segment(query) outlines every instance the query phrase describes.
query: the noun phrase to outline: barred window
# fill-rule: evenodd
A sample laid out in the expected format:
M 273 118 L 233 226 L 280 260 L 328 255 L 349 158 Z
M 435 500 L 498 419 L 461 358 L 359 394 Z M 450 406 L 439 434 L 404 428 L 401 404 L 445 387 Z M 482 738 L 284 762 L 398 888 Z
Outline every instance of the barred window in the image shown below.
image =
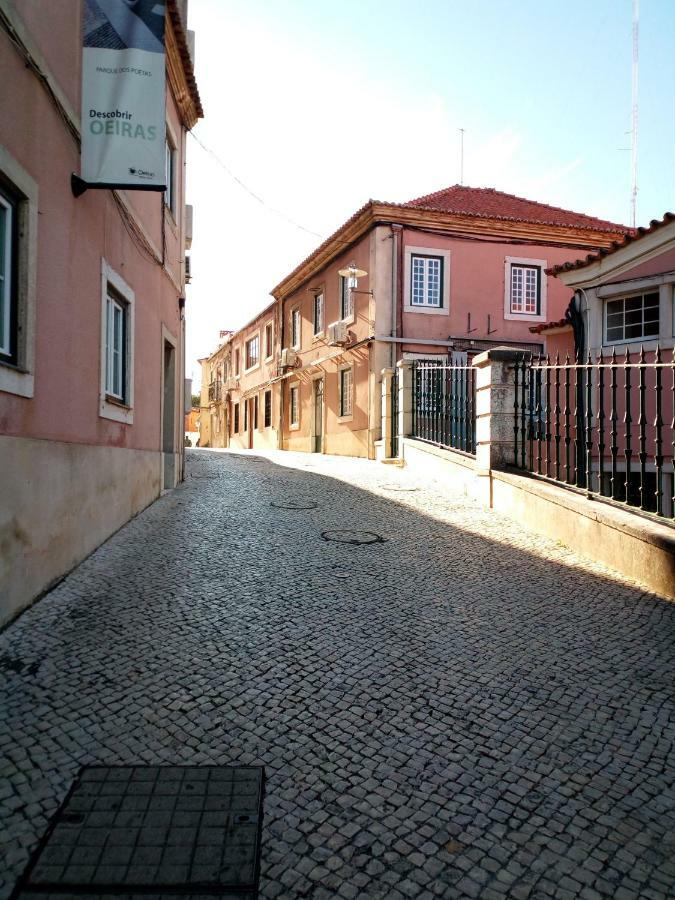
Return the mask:
M 659 292 L 651 292 L 644 294 L 636 295 L 617 299 L 606 302 L 606 343 L 612 343 L 641 339 L 659 336 Z
M 412 255 L 411 260 L 412 269 L 411 286 L 411 306 L 429 306 L 439 308 L 443 307 L 443 294 L 442 290 L 443 274 L 443 258 L 434 256 Z

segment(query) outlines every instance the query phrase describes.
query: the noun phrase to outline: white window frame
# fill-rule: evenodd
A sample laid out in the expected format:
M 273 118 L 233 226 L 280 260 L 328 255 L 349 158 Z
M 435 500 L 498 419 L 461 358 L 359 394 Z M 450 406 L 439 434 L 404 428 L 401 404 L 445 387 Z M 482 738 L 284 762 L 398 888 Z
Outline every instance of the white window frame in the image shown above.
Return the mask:
M 409 303 L 414 307 L 430 308 L 439 309 L 443 308 L 443 257 L 429 254 L 411 254 L 411 279 Z M 416 269 L 419 263 L 421 267 L 421 300 L 415 300 L 415 291 Z M 430 282 L 433 275 L 437 280 L 437 285 L 432 293 Z M 431 271 L 432 265 L 436 271 Z
M 133 424 L 134 386 L 135 292 L 103 258 L 101 265 L 101 334 L 99 412 L 100 417 L 126 424 Z M 108 323 L 108 299 L 111 289 L 126 306 L 126 332 L 125 355 L 127 366 L 125 396 L 121 399 L 112 399 L 107 390 L 108 378 L 108 356 L 106 342 Z
M 264 328 L 265 350 L 265 361 L 273 360 L 274 352 L 274 325 L 273 320 L 266 323 Z M 268 343 L 267 337 L 268 333 L 270 336 Z
M 412 313 L 424 315 L 436 315 L 449 316 L 450 312 L 451 298 L 450 290 L 451 284 L 450 278 L 451 270 L 451 251 L 434 247 L 406 246 L 404 254 L 404 300 L 403 309 L 405 313 Z M 412 304 L 412 297 L 413 259 L 416 257 L 428 257 L 440 259 L 442 263 L 441 288 L 441 306 L 425 304 Z
M 301 333 L 302 329 L 302 320 L 300 308 L 301 307 L 297 306 L 290 311 L 290 330 L 291 348 L 295 350 L 299 350 L 301 346 L 302 337 Z M 296 327 L 296 320 L 297 322 L 297 330 Z
M 323 288 L 314 291 L 312 305 L 313 338 L 317 338 L 323 335 L 325 327 L 325 294 Z M 317 323 L 317 304 L 320 299 L 320 316 L 318 317 L 320 321 Z M 319 328 L 316 327 L 319 323 Z
M 14 274 L 15 282 L 11 293 L 16 312 L 17 334 L 16 361 L 0 360 L 0 391 L 27 398 L 34 397 L 35 379 L 37 283 L 38 221 L 38 185 L 34 180 L 4 147 L 0 144 L 0 173 L 7 184 L 9 193 L 17 196 L 15 205 L 17 244 L 13 251 L 15 258 Z
M 244 374 L 247 374 L 259 368 L 261 359 L 260 331 L 257 331 L 244 341 Z M 248 361 L 248 345 L 257 339 L 258 349 L 257 361 L 250 366 L 247 365 Z
M 177 219 L 177 209 L 176 202 L 177 198 L 176 183 L 176 176 L 177 142 L 167 124 L 165 136 L 165 170 L 166 188 L 164 194 L 164 204 L 167 209 L 175 220 Z
M 299 430 L 300 428 L 301 411 L 300 406 L 300 382 L 295 382 L 289 385 L 289 430 Z M 296 394 L 296 401 L 295 408 L 296 416 L 294 421 L 293 414 L 293 399 L 294 391 Z
M 640 291 L 612 297 L 607 297 L 602 300 L 603 307 L 602 312 L 603 325 L 602 330 L 603 346 L 610 346 L 614 347 L 629 344 L 641 343 L 645 345 L 649 342 L 658 342 L 662 329 L 662 308 L 661 293 L 658 286 L 650 288 L 646 288 Z M 625 320 L 625 301 L 641 297 L 643 301 L 642 305 L 643 323 L 644 327 L 644 297 L 649 294 L 654 294 L 659 298 L 656 307 L 658 314 L 658 329 L 656 335 L 642 335 L 632 338 L 625 338 L 626 325 Z M 615 339 L 610 339 L 607 332 L 608 326 L 608 305 L 618 301 L 624 301 L 624 320 L 623 327 L 624 333 L 622 337 Z
M 504 318 L 511 321 L 538 322 L 546 321 L 547 309 L 547 280 L 546 269 L 548 265 L 547 260 L 539 259 L 512 257 L 507 256 L 505 260 L 504 277 Z M 535 268 L 539 270 L 539 311 L 535 313 L 523 312 L 512 312 L 512 271 L 513 267 Z
M 0 185 L 0 208 L 6 216 L 6 226 L 4 247 L 0 249 L 3 265 L 0 269 L 0 335 L 4 334 L 4 343 L 0 341 L 0 352 L 5 358 L 1 361 L 6 364 L 13 364 L 12 353 L 12 326 L 16 310 L 16 297 L 13 266 L 14 254 L 16 250 L 15 241 L 16 230 L 15 225 L 18 203 L 8 197 L 8 192 L 4 192 Z
M 120 300 L 114 291 L 108 286 L 106 305 L 106 333 L 105 337 L 106 345 L 105 353 L 106 357 L 106 396 L 111 397 L 126 405 L 126 391 L 128 371 L 127 346 L 126 335 L 128 327 L 128 312 L 126 303 Z M 116 391 L 116 381 L 118 386 Z
M 338 368 L 338 414 L 337 418 L 339 422 L 346 422 L 353 420 L 354 390 L 354 365 L 343 365 Z M 346 411 L 344 406 L 345 396 L 343 392 L 343 375 L 348 372 L 350 373 L 350 387 L 348 401 L 348 408 Z
M 348 324 L 355 321 L 355 307 L 353 289 L 349 286 L 350 278 L 347 276 L 339 276 L 339 304 L 340 320 Z

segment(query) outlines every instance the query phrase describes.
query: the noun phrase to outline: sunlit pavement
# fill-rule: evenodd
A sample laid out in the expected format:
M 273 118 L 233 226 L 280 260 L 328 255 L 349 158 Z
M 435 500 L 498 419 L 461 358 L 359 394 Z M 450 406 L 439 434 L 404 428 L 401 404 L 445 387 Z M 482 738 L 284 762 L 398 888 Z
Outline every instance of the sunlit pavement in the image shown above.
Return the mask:
M 187 481 L 129 524 L 0 636 L 0 699 L 2 898 L 6 897 L 82 763 L 264 764 L 267 771 L 261 889 L 262 897 L 453 897 L 666 898 L 675 884 L 675 809 L 673 780 L 675 607 L 495 515 L 442 495 L 438 485 L 378 463 L 297 454 L 237 454 L 191 451 Z

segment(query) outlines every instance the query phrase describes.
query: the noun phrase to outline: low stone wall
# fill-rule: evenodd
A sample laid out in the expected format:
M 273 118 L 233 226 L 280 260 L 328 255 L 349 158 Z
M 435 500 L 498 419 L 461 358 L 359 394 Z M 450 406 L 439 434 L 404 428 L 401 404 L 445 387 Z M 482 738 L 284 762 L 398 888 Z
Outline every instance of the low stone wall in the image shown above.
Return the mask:
M 160 453 L 113 447 L 105 447 L 2 436 L 0 440 L 0 472 L 13 472 L 12 479 L 3 479 L 0 500 L 0 626 L 10 620 L 81 561 L 120 527 L 160 495 L 162 462 Z
M 587 558 L 607 565 L 625 576 L 640 582 L 656 593 L 675 601 L 675 530 L 668 526 L 596 499 L 591 500 L 578 493 L 524 474 L 493 470 L 488 473 L 482 472 L 474 461 L 450 450 L 444 450 L 407 437 L 403 441 L 403 455 L 407 467 L 430 473 L 444 482 L 448 493 L 467 495 L 486 506 L 506 515 L 533 531 L 559 541 Z

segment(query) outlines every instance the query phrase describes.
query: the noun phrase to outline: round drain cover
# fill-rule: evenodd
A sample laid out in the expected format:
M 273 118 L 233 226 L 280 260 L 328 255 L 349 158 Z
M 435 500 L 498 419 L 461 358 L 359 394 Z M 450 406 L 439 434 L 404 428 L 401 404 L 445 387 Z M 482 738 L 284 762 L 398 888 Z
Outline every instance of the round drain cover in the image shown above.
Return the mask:
M 318 503 L 311 501 L 294 501 L 278 502 L 272 501 L 270 505 L 274 508 L 293 510 L 306 510 L 318 508 Z
M 379 535 L 375 533 L 367 531 L 347 530 L 329 530 L 321 533 L 323 540 L 355 545 L 362 545 L 379 543 L 383 543 L 384 539 Z

